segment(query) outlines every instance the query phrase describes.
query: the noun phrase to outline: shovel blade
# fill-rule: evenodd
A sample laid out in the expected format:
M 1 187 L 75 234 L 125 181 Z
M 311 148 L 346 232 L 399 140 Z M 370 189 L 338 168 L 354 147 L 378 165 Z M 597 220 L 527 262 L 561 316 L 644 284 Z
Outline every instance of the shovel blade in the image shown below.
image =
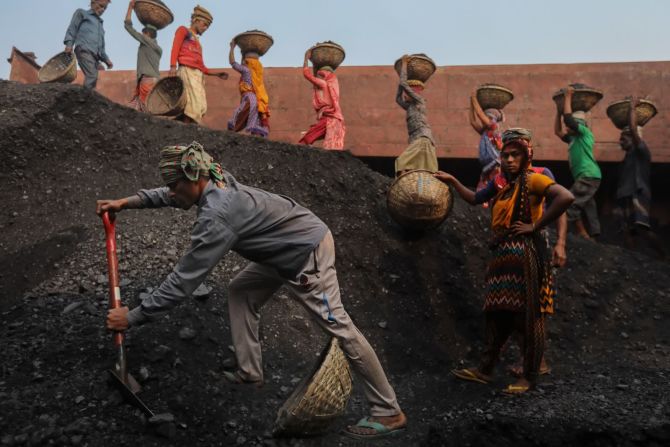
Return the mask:
M 156 416 L 137 395 L 132 391 L 131 386 L 112 370 L 109 370 L 109 374 L 113 383 L 120 391 L 124 399 L 139 409 L 149 418 Z M 132 379 L 137 387 L 139 388 L 139 384 L 133 379 Z M 133 377 L 128 374 L 128 378 Z

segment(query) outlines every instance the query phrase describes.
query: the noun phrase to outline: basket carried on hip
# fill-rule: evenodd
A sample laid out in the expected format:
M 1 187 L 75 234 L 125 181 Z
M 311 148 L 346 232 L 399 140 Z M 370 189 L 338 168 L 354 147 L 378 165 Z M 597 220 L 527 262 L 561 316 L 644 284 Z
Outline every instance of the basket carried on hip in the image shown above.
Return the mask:
M 310 59 L 316 71 L 322 67 L 329 66 L 334 70 L 338 68 L 345 58 L 345 52 L 343 47 L 332 41 L 328 41 L 324 42 L 318 43 L 312 48 L 312 50 Z
M 76 63 L 77 63 L 74 52 L 69 53 L 61 52 L 47 61 L 43 67 L 38 71 L 38 78 L 41 83 L 49 83 L 53 82 L 64 83 L 71 83 L 76 79 L 77 71 Z
M 332 338 L 321 354 L 312 374 L 301 381 L 293 392 L 279 410 L 273 432 L 273 436 L 311 436 L 323 433 L 339 417 L 344 414 L 352 389 L 352 378 L 348 362 L 336 339 Z
M 243 55 L 247 53 L 255 53 L 262 57 L 270 48 L 274 42 L 272 37 L 268 34 L 259 30 L 251 30 L 239 34 L 233 38 L 234 42 L 239 46 Z
M 608 116 L 616 127 L 619 129 L 629 126 L 630 100 L 626 99 L 624 100 L 616 101 L 609 105 L 606 112 Z M 640 99 L 635 108 L 635 112 L 637 125 L 641 127 L 647 124 L 657 113 L 657 109 L 654 103 L 648 100 Z
M 425 170 L 413 170 L 399 176 L 390 187 L 387 196 L 387 208 L 394 221 L 406 228 L 417 230 L 427 230 L 438 226 L 446 219 L 453 206 L 453 194 L 450 188 L 443 182 L 435 178 L 432 172 Z
M 159 30 L 164 28 L 173 22 L 174 18 L 173 14 L 169 8 L 160 0 L 136 0 L 134 10 L 140 22 L 146 25 L 151 25 L 155 27 Z
M 408 80 L 416 80 L 426 83 L 436 70 L 436 66 L 433 60 L 425 54 L 420 53 L 410 55 L 408 61 L 407 70 Z M 396 72 L 400 75 L 402 59 L 398 59 L 394 65 Z
M 578 111 L 589 112 L 604 96 L 602 92 L 596 89 L 580 84 L 572 84 L 571 86 L 575 88 L 575 92 L 573 94 L 571 105 L 573 112 Z M 553 98 L 558 107 L 560 112 L 563 113 L 564 99 L 564 88 L 554 93 Z
M 490 109 L 496 109 L 501 110 L 514 99 L 514 95 L 512 91 L 500 85 L 494 84 L 484 84 L 477 88 L 476 98 L 483 110 Z
M 173 116 L 181 115 L 185 108 L 187 99 L 184 85 L 182 79 L 177 76 L 170 76 L 162 79 L 158 81 L 148 96 L 146 104 L 147 109 L 152 115 Z

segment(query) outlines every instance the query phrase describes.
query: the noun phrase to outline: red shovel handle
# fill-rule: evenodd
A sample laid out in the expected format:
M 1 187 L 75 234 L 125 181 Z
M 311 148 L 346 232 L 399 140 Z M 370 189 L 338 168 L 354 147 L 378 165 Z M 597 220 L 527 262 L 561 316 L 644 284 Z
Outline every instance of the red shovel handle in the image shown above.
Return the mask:
M 114 309 L 122 307 L 120 290 L 119 285 L 118 262 L 116 250 L 115 229 L 115 216 L 110 216 L 109 212 L 103 212 L 102 217 L 106 235 L 106 248 L 108 264 L 109 294 L 109 308 Z M 123 342 L 123 332 L 115 332 L 114 337 L 114 344 L 119 347 Z

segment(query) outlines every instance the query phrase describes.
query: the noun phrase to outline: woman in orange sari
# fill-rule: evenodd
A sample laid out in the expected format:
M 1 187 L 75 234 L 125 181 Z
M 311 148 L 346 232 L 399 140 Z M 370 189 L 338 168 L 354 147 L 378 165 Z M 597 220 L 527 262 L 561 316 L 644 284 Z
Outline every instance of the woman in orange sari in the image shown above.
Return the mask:
M 503 391 L 509 394 L 523 393 L 534 387 L 537 381 L 540 363 L 544 352 L 544 314 L 553 313 L 554 291 L 552 281 L 551 259 L 542 229 L 560 217 L 573 202 L 574 196 L 566 189 L 547 177 L 534 171 L 530 167 L 532 156 L 532 139 L 529 130 L 516 128 L 503 133 L 503 145 L 501 153 L 501 167 L 507 183 L 500 189 L 486 188 L 477 193 L 465 187 L 452 175 L 442 172 L 434 174 L 437 178 L 453 186 L 462 198 L 472 205 L 482 204 L 490 199 L 493 237 L 490 243 L 492 258 L 489 263 L 486 278 L 486 294 L 484 308 L 486 320 L 486 345 L 480 365 L 476 367 L 453 370 L 452 374 L 461 379 L 481 383 L 490 383 L 503 346 L 516 330 L 523 335 L 523 347 L 524 357 L 523 374 L 516 383 L 508 385 Z M 550 203 L 546 210 L 542 207 L 546 198 Z

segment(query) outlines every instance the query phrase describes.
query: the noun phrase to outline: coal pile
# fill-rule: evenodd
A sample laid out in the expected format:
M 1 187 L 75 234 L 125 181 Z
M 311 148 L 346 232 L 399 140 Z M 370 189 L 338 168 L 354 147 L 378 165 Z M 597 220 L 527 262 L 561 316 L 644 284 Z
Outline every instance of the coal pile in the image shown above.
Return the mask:
M 277 409 L 313 363 L 327 339 L 283 289 L 264 307 L 261 326 L 267 385 L 261 389 L 227 385 L 221 372 L 234 363 L 227 314 L 227 283 L 246 263 L 241 257 L 230 253 L 209 276 L 206 293 L 183 304 L 165 318 L 127 333 L 131 373 L 143 383 L 142 399 L 156 412 L 173 415 L 151 424 L 107 385 L 105 371 L 115 359 L 110 336 L 103 327 L 107 304 L 104 233 L 100 219 L 94 214 L 95 199 L 129 196 L 138 189 L 160 185 L 156 167 L 160 146 L 197 140 L 241 182 L 293 197 L 321 217 L 330 227 L 336 240 L 338 274 L 346 309 L 377 351 L 411 424 L 404 435 L 380 441 L 375 445 L 550 445 L 668 445 L 670 441 L 670 400 L 667 383 L 670 375 L 670 267 L 638 253 L 568 238 L 568 266 L 560 273 L 557 311 L 549 323 L 547 356 L 553 370 L 533 393 L 517 398 L 503 397 L 499 389 L 512 380 L 501 365 L 496 383 L 488 386 L 458 382 L 449 375 L 450 369 L 476 362 L 483 337 L 482 286 L 487 255 L 487 213 L 457 200 L 450 217 L 437 229 L 421 236 L 405 233 L 390 220 L 383 204 L 390 179 L 373 172 L 349 154 L 323 151 L 207 129 L 142 115 L 77 86 L 50 85 L 28 86 L 0 81 L 1 198 L 6 208 L 0 215 L 0 336 L 3 360 L 0 369 L 0 445 L 324 445 L 363 445 L 339 436 L 338 430 L 367 411 L 362 394 L 356 389 L 346 417 L 326 436 L 310 439 L 272 439 L 270 435 Z M 163 279 L 188 245 L 194 212 L 166 209 L 127 211 L 118 216 L 117 231 L 123 301 L 133 306 Z M 514 362 L 519 351 L 510 346 L 504 362 Z

